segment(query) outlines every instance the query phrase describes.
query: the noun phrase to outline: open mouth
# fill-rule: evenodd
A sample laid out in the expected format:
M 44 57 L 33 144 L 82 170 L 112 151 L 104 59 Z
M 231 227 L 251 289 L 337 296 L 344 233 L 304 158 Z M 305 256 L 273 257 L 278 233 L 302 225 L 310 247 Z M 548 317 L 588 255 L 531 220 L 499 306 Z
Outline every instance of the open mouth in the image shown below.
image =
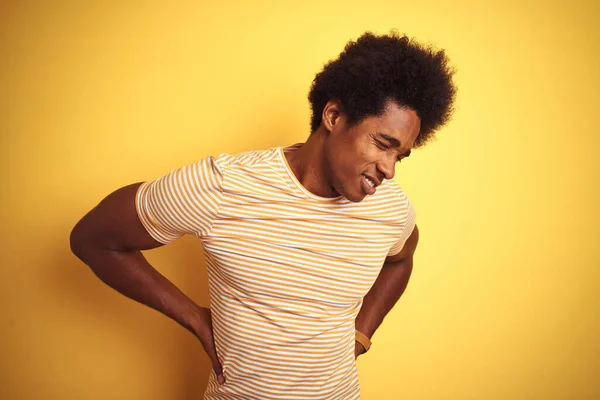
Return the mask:
M 362 175 L 361 184 L 363 190 L 366 194 L 371 195 L 375 193 L 378 182 L 376 182 L 371 178 L 368 177 L 364 175 Z

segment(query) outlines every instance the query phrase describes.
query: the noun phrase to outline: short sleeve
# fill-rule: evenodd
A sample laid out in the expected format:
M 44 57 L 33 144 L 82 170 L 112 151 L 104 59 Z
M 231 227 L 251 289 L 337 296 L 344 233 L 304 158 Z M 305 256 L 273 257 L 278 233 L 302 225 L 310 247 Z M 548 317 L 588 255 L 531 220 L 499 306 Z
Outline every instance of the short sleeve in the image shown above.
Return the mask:
M 392 246 L 387 255 L 389 257 L 398 254 L 402 249 L 407 239 L 409 238 L 413 231 L 416 223 L 416 214 L 413 206 L 411 202 L 407 200 L 407 212 L 405 222 L 401 233 L 399 238 L 396 243 Z
M 156 240 L 164 244 L 171 242 L 186 234 L 192 234 L 198 236 L 204 236 L 209 233 L 219 209 L 223 197 L 222 188 L 223 177 L 222 172 L 213 157 L 208 157 L 193 163 L 173 170 L 167 174 L 152 181 L 144 182 L 138 189 L 135 199 L 135 204 L 139 219 L 150 235 Z

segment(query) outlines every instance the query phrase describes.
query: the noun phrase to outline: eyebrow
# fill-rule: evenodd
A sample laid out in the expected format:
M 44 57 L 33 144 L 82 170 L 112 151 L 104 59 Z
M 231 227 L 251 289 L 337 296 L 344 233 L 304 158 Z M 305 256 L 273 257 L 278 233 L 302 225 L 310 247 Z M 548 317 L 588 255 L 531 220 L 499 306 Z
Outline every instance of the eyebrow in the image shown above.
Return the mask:
M 392 147 L 400 147 L 401 145 L 400 141 L 392 137 L 387 134 L 382 132 L 378 132 L 378 133 L 382 139 L 385 139 L 391 146 Z
M 387 134 L 382 132 L 378 132 L 379 136 L 383 139 L 387 141 L 391 147 L 400 147 L 401 145 L 400 141 L 395 138 L 394 138 Z M 409 157 L 411 153 L 411 150 L 409 150 L 405 153 L 401 155 L 404 157 Z

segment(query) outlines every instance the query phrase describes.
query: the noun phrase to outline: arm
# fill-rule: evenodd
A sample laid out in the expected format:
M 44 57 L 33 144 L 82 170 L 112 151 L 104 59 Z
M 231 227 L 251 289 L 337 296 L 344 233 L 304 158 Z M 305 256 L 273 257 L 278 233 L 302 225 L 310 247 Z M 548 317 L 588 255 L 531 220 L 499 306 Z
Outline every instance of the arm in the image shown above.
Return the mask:
M 211 360 L 218 376 L 222 375 L 221 365 L 218 360 L 214 344 L 210 322 L 210 310 L 197 305 L 148 263 L 140 250 L 152 249 L 164 245 L 150 236 L 140 221 L 135 208 L 135 195 L 141 183 L 136 183 L 119 189 L 110 194 L 80 220 L 73 229 L 70 236 L 71 251 L 89 267 L 100 280 L 127 297 L 150 307 L 168 316 L 189 330 L 198 337 Z
M 401 250 L 398 254 L 386 258 L 381 271 L 378 277 L 372 287 L 364 298 L 362 307 L 356 319 L 355 325 L 357 330 L 361 332 L 370 338 L 382 323 L 384 318 L 396 303 L 406 288 L 412 271 L 413 257 L 417 246 L 419 234 L 417 226 L 415 226 L 413 231 Z M 355 353 L 357 355 L 364 353 L 365 349 L 360 343 L 356 342 Z

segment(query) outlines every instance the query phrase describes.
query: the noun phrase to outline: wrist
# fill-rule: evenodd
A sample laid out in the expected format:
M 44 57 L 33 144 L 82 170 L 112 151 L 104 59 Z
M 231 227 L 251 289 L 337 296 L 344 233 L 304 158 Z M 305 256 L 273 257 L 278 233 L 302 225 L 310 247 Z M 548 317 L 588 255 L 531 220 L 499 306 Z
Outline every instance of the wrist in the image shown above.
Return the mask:
M 363 334 L 369 338 L 373 337 L 375 332 L 382 322 L 375 316 L 373 312 L 369 313 L 365 310 L 361 310 L 361 311 L 355 320 L 355 329 Z
M 363 333 L 358 330 L 355 330 L 355 342 L 362 347 L 364 351 L 363 352 L 365 353 L 370 349 L 371 345 L 371 341 L 369 337 L 368 337 Z
M 360 342 L 356 341 L 355 342 L 355 354 L 356 356 L 361 355 L 365 353 L 366 353 L 366 351 L 364 347 Z
M 210 319 L 210 310 L 196 305 L 194 304 L 185 314 L 184 318 L 185 318 L 183 326 L 196 336 L 199 338 L 206 329 L 206 319 L 204 314 L 208 314 L 209 321 Z

